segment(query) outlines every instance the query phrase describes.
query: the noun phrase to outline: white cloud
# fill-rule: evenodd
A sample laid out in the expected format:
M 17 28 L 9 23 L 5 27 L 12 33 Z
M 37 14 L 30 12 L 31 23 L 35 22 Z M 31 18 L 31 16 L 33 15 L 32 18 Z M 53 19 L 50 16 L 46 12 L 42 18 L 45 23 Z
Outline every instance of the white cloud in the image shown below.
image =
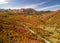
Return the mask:
M 41 8 L 35 9 L 39 11 L 40 10 L 58 10 L 53 8 L 60 7 L 60 5 L 52 5 L 54 6 L 43 7 L 45 8 Z
M 47 2 L 43 2 L 39 3 L 26 6 L 21 7 L 23 8 L 35 8 L 46 3 Z
M 25 6 L 15 7 L 8 6 L 4 9 L 10 9 L 8 8 L 12 9 L 16 9 L 27 8 L 33 8 L 33 9 L 37 8 L 37 7 L 42 5 L 46 3 L 47 2 L 43 2 L 35 4 Z
M 7 4 L 8 3 L 7 0 L 0 0 L 0 4 Z

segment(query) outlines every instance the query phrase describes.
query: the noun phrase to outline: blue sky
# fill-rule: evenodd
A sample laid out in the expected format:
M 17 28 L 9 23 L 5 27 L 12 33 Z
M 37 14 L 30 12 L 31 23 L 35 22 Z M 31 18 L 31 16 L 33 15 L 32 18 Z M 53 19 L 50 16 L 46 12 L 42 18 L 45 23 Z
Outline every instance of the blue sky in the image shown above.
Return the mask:
M 3 9 L 15 9 L 28 8 L 32 8 L 38 10 L 59 10 L 60 8 L 60 0 L 0 0 L 0 8 Z

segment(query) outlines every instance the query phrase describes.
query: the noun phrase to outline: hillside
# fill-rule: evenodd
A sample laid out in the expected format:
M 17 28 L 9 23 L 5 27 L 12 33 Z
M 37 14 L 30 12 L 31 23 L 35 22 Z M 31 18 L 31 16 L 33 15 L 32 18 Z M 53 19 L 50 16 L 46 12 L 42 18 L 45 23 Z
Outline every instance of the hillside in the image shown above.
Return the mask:
M 6 10 L 0 10 L 0 43 L 46 43 L 45 40 L 49 41 L 53 43 L 60 43 L 60 10 L 56 11 L 46 12 L 48 11 L 45 12 L 44 10 L 43 12 L 34 10 L 35 9 L 29 9 L 31 8 L 27 9 L 21 9 L 15 10 L 17 9 L 11 10 L 12 9 Z M 52 40 L 53 38 L 53 42 Z

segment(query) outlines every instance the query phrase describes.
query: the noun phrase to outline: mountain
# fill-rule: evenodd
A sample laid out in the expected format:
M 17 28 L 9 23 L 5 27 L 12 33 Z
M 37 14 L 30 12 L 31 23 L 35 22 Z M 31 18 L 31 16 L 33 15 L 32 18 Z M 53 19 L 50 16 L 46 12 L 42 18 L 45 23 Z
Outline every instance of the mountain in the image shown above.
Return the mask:
M 22 9 L 14 9 L 9 12 L 12 12 L 16 14 L 36 14 L 38 12 L 35 10 L 30 8 L 26 9 L 20 8 Z
M 37 15 L 35 14 L 40 15 L 38 14 L 48 13 L 52 11 L 37 11 L 31 8 L 27 8 L 27 9 L 22 8 L 20 9 L 0 9 L 0 12 L 8 12 L 14 14 L 12 13 L 17 14 L 21 14 L 28 15 L 26 14 L 33 15 Z

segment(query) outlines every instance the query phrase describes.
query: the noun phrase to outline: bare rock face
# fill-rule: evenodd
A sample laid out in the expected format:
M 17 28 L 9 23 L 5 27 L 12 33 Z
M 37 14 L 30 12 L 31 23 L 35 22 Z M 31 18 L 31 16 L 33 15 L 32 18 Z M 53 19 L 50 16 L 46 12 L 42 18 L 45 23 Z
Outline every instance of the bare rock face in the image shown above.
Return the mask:
M 25 9 L 21 8 L 22 9 L 15 9 L 11 11 L 18 14 L 36 14 L 38 12 L 36 10 L 29 8 Z

